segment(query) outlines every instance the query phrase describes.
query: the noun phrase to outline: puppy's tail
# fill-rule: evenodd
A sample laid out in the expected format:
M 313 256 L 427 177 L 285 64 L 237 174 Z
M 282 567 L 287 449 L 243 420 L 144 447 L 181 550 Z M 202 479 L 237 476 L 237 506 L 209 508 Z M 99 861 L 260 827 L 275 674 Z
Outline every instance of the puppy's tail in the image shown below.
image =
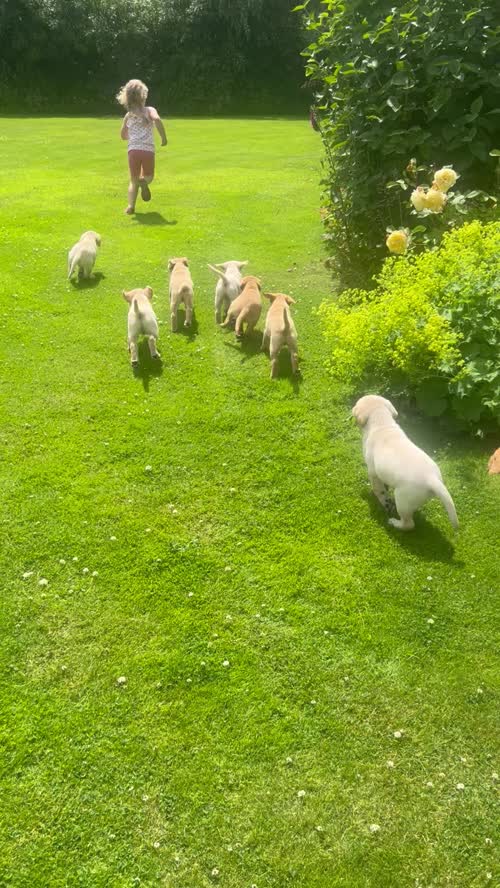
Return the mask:
M 133 303 L 134 314 L 135 312 L 136 316 L 140 318 L 141 314 L 138 303 L 137 298 L 135 298 L 134 297 L 132 305 Z
M 219 269 L 212 265 L 208 264 L 209 269 L 210 269 L 216 274 L 227 284 L 227 278 L 225 274 Z
M 434 495 L 441 501 L 447 513 L 452 526 L 456 529 L 458 528 L 458 520 L 453 500 L 447 489 L 441 480 L 437 478 L 433 478 L 430 483 L 429 486 Z
M 285 304 L 283 311 L 283 317 L 285 333 L 289 333 L 290 326 L 288 314 L 288 306 Z

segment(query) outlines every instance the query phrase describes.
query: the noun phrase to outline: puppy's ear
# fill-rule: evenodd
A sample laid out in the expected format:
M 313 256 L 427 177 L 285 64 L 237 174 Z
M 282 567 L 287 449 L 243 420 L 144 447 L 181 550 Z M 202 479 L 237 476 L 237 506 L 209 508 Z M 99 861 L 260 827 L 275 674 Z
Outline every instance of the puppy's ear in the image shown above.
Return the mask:
M 237 264 L 240 270 L 248 264 L 248 260 L 245 261 L 236 263 Z
M 168 267 L 169 271 L 172 271 L 174 267 L 175 263 L 173 259 L 169 259 L 168 263 Z
M 101 237 L 100 235 L 96 233 L 95 236 L 96 244 L 99 246 L 101 246 Z
M 257 278 L 254 278 L 255 281 L 258 287 L 260 292 L 262 293 L 262 289 L 261 280 Z
M 123 289 L 122 294 L 123 297 L 129 304 L 131 300 L 131 292 L 128 292 L 124 290 Z
M 388 399 L 384 398 L 383 399 L 385 405 L 389 410 L 391 414 L 392 417 L 395 418 L 398 416 L 398 412 L 394 406 Z
M 287 295 L 285 296 L 285 300 L 289 305 L 296 304 L 296 301 L 291 297 Z
M 153 290 L 150 286 L 146 286 L 144 289 L 144 292 L 151 303 L 153 296 Z
M 362 427 L 366 424 L 370 413 L 370 408 L 366 401 L 362 398 L 356 403 L 352 409 L 352 415 L 359 426 Z
M 268 292 L 270 293 L 263 293 L 263 296 L 269 300 L 271 302 L 273 302 L 275 300 L 276 296 L 276 294 L 272 293 Z
M 183 257 L 181 261 L 187 268 L 188 266 L 188 259 L 185 257 Z

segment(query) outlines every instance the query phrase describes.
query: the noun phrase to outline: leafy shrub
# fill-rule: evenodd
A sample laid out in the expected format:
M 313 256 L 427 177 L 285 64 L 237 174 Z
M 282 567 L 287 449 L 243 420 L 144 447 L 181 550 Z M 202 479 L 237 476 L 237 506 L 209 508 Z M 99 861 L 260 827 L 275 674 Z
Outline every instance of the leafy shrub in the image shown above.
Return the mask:
M 451 4 L 442 0 L 410 0 L 397 4 L 390 0 L 325 0 L 320 4 L 310 0 L 299 5 L 313 41 L 304 53 L 307 59 L 306 73 L 316 87 L 316 110 L 326 151 L 324 185 L 327 237 L 333 261 L 347 284 L 366 282 L 380 266 L 385 253 L 384 243 L 386 228 L 409 225 L 410 203 L 402 206 L 397 189 L 387 189 L 387 183 L 398 179 L 412 157 L 427 166 L 438 160 L 461 172 L 463 189 L 494 190 L 496 162 L 489 152 L 500 148 L 500 109 L 497 104 L 500 87 L 498 0 L 458 0 Z
M 415 397 L 419 409 L 431 416 L 451 414 L 463 425 L 484 430 L 500 420 L 500 221 L 486 224 L 475 221 L 444 235 L 440 248 L 417 255 L 387 259 L 372 291 L 348 290 L 335 302 L 324 302 L 320 309 L 325 335 L 332 348 L 330 367 L 334 374 L 359 388 L 373 387 L 378 390 Z

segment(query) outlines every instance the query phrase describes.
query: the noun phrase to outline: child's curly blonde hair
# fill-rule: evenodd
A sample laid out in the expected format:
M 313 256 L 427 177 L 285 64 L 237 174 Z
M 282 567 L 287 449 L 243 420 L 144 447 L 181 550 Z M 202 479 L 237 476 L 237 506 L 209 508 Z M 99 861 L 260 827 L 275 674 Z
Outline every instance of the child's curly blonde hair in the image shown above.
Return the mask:
M 137 79 L 131 79 L 120 89 L 116 96 L 117 101 L 128 111 L 143 108 L 145 104 L 148 94 L 148 88 L 143 82 Z

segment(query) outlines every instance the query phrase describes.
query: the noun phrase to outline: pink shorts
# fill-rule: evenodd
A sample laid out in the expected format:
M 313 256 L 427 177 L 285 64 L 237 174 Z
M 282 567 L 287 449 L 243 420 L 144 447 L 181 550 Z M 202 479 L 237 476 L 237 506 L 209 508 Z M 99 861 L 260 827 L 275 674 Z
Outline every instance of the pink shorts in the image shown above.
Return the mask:
M 133 149 L 128 152 L 128 158 L 130 174 L 132 178 L 150 177 L 154 176 L 155 160 L 155 156 L 154 152 Z

